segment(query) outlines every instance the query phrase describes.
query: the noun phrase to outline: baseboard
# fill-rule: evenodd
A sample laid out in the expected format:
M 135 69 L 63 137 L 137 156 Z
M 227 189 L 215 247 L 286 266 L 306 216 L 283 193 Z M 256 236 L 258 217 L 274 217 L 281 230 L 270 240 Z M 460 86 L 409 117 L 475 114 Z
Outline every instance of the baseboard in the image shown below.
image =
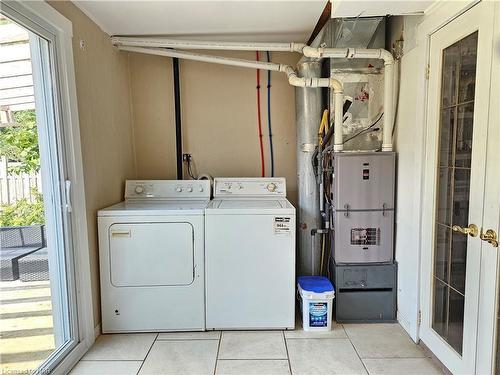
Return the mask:
M 94 340 L 98 338 L 101 334 L 101 324 L 99 324 L 94 327 Z

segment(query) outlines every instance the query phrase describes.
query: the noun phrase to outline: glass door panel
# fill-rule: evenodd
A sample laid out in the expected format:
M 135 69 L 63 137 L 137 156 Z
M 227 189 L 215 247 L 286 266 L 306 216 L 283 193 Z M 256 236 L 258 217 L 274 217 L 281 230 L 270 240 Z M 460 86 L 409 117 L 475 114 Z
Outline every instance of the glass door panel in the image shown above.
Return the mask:
M 0 327 L 2 334 L 0 373 L 31 373 L 43 366 L 43 372 L 50 372 L 78 342 L 73 258 L 69 215 L 66 202 L 68 193 L 65 189 L 65 164 L 62 129 L 59 114 L 53 43 L 0 13 L 0 164 L 0 254 L 1 260 L 0 303 Z
M 443 52 L 439 138 L 439 143 L 437 172 L 438 176 L 435 227 L 433 286 L 433 306 L 432 327 L 457 353 L 462 354 L 463 338 L 467 245 L 467 235 L 452 230 L 454 226 L 468 228 L 472 143 L 472 137 L 478 34 L 475 32 L 446 48 Z

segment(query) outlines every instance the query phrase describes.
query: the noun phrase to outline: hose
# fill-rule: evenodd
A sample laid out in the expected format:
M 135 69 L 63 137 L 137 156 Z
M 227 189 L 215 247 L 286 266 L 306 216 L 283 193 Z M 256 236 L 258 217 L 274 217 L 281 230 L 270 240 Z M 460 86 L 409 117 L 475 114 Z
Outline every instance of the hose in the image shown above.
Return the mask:
M 274 161 L 273 144 L 272 137 L 271 114 L 271 72 L 269 69 L 267 72 L 267 80 L 268 78 L 267 87 L 267 91 L 268 121 L 269 141 L 270 153 L 271 175 L 271 177 L 274 177 Z M 270 62 L 270 53 L 268 50 L 266 53 L 267 58 L 267 62 Z
M 260 92 L 260 70 L 258 69 L 257 68 L 256 73 L 257 87 L 256 85 L 257 93 L 257 104 L 258 126 L 258 133 L 260 146 L 261 168 L 261 176 L 265 178 L 265 167 L 264 156 L 262 127 L 261 116 L 261 110 L 260 105 L 261 101 Z M 256 51 L 256 60 L 259 61 L 259 53 L 260 52 Z

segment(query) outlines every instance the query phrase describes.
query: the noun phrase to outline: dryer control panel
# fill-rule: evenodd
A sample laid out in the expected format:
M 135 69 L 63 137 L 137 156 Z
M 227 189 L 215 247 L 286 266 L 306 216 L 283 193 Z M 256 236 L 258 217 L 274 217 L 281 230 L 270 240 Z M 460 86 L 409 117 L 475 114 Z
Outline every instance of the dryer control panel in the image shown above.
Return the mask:
M 261 178 L 214 178 L 214 197 L 236 197 L 241 198 L 250 197 L 248 198 L 257 197 L 261 198 L 270 197 L 286 197 L 286 182 L 285 178 L 280 178 L 265 177 Z
M 210 181 L 206 180 L 127 180 L 125 190 L 125 200 L 158 199 L 210 199 L 211 191 Z

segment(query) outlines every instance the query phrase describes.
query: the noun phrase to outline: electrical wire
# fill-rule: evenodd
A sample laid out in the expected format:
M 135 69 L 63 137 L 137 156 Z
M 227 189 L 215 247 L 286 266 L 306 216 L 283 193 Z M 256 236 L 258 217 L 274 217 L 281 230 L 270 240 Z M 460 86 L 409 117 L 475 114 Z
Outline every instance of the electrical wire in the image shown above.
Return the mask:
M 191 162 L 188 162 L 188 174 L 194 181 L 196 178 L 193 174 L 191 168 Z
M 262 127 L 261 114 L 261 110 L 260 105 L 261 101 L 260 90 L 260 71 L 258 68 L 256 71 L 257 87 L 256 85 L 257 93 L 257 104 L 258 126 L 258 133 L 260 146 L 261 166 L 261 176 L 265 178 L 265 165 L 264 156 Z M 256 51 L 256 61 L 259 61 L 259 53 L 260 52 Z
M 401 68 L 401 63 L 399 59 L 396 60 L 397 70 L 397 83 L 398 81 L 397 88 L 396 101 L 395 103 L 393 124 L 391 137 L 392 136 L 393 138 L 396 130 L 397 123 L 397 119 L 399 107 L 400 86 Z
M 186 159 L 187 166 L 187 170 L 188 174 L 191 179 L 195 180 L 197 179 L 192 172 L 191 166 L 192 162 L 191 157 L 188 157 L 187 161 Z
M 383 116 L 384 113 L 381 113 L 380 115 L 374 123 L 350 137 L 343 141 L 342 144 L 344 144 L 349 141 L 358 136 L 366 132 L 372 128 L 380 121 Z
M 268 109 L 267 113 L 268 123 L 269 139 L 270 155 L 271 177 L 274 177 L 274 163 L 273 142 L 272 137 L 271 114 L 271 72 L 269 69 L 267 72 L 267 105 Z M 266 51 L 267 62 L 270 62 L 270 52 Z

